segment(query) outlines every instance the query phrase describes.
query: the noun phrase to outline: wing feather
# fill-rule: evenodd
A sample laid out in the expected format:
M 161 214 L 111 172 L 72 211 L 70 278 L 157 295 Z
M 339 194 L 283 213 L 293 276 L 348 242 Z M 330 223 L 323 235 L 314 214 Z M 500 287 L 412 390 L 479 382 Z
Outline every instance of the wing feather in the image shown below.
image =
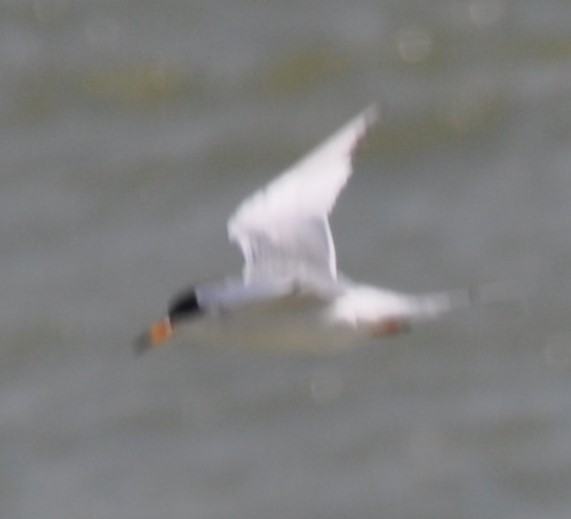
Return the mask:
M 323 143 L 267 185 L 246 199 L 237 209 L 228 222 L 229 239 L 241 247 L 245 260 L 244 275 L 248 280 L 258 272 L 266 272 L 270 268 L 297 268 L 293 265 L 321 269 L 335 279 L 337 270 L 334 245 L 328 220 L 328 216 L 333 208 L 337 198 L 352 172 L 351 163 L 352 153 L 367 130 L 377 119 L 377 109 L 372 105 L 349 122 Z

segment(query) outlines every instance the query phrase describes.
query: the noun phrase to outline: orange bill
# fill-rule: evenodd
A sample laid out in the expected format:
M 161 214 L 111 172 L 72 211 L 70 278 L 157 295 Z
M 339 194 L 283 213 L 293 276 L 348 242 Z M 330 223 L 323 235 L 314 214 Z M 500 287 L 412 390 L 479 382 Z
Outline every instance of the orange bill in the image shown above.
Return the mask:
M 173 337 L 173 328 L 169 318 L 166 317 L 153 323 L 149 330 L 139 337 L 135 343 L 135 348 L 138 353 L 141 353 L 149 349 L 155 348 L 163 345 Z
M 155 347 L 163 344 L 173 337 L 173 329 L 170 321 L 167 317 L 163 319 L 155 322 L 151 327 L 149 331 L 149 338 L 151 346 Z

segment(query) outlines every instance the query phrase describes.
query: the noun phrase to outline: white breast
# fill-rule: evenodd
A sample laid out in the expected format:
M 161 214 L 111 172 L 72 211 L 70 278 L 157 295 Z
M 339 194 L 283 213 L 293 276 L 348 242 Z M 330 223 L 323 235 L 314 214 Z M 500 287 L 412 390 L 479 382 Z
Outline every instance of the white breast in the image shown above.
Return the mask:
M 353 327 L 342 321 L 333 321 L 329 318 L 331 314 L 330 305 L 321 302 L 313 301 L 302 304 L 284 305 L 262 305 L 215 316 L 210 316 L 191 322 L 184 326 L 184 335 L 194 343 L 210 345 L 236 346 L 263 350 L 315 352 L 335 351 L 348 348 L 359 338 Z

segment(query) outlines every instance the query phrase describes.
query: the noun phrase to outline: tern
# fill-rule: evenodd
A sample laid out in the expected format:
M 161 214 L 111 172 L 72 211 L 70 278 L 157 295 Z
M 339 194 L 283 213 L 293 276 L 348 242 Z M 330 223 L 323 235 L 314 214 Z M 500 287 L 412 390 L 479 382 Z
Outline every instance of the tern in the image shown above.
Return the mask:
M 271 350 L 334 351 L 368 340 L 396 335 L 409 330 L 418 324 L 435 320 L 454 309 L 472 304 L 474 291 L 460 290 L 416 295 L 399 292 L 353 281 L 338 271 L 335 248 L 328 218 L 339 195 L 352 173 L 352 156 L 358 144 L 378 118 L 377 106 L 370 106 L 290 168 L 242 202 L 228 221 L 227 228 L 230 241 L 238 245 L 244 257 L 243 274 L 219 281 L 196 284 L 173 299 L 165 316 L 156 322 L 137 339 L 136 348 L 141 351 L 163 345 L 182 329 L 197 342 L 233 345 L 237 344 Z

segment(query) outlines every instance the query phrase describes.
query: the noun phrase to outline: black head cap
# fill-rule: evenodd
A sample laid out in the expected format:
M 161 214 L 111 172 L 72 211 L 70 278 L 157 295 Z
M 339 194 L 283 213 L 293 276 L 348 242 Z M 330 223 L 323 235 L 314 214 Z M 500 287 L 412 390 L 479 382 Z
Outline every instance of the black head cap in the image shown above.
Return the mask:
M 192 289 L 182 294 L 173 300 L 168 309 L 168 316 L 171 322 L 175 323 L 183 320 L 192 319 L 202 313 L 202 309 L 200 307 L 195 290 Z

